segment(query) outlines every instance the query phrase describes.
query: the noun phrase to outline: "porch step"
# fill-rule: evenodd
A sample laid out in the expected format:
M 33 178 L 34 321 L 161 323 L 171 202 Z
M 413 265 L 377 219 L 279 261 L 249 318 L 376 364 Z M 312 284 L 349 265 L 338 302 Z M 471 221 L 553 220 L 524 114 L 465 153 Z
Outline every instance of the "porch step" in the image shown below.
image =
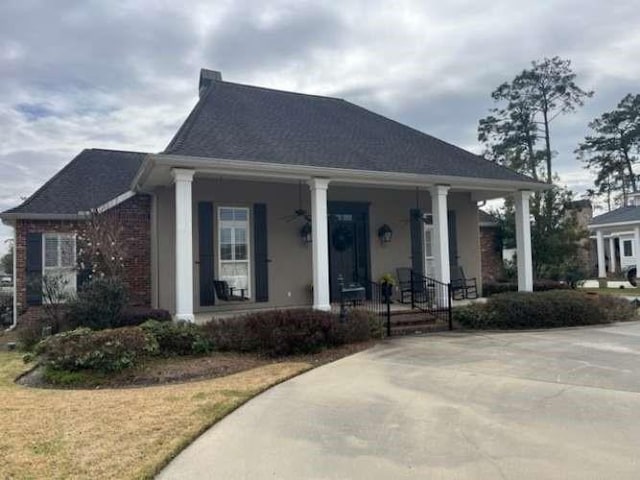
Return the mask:
M 445 319 L 440 318 L 436 318 L 429 314 L 424 312 L 418 312 L 414 311 L 409 314 L 405 314 L 394 316 L 393 314 L 391 317 L 391 323 L 392 327 L 395 326 L 424 325 L 432 325 Z
M 404 325 L 394 326 L 392 323 L 391 332 L 391 336 L 417 335 L 422 334 L 439 332 L 448 331 L 448 325 L 444 323 L 440 322 L 429 323 Z

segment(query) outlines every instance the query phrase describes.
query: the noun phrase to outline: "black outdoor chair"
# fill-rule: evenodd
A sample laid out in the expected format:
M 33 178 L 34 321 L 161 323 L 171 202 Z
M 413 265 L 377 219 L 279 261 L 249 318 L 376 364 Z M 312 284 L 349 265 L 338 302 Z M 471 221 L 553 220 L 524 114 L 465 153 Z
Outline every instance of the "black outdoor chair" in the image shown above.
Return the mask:
M 405 296 L 408 295 L 410 302 L 413 295 L 413 300 L 420 303 L 423 303 L 427 301 L 426 278 L 418 274 L 414 274 L 412 269 L 408 267 L 401 267 L 396 269 L 399 290 L 400 292 L 400 303 L 405 303 Z
M 454 300 L 469 299 L 474 299 L 478 298 L 478 294 L 476 278 L 466 278 L 462 266 L 453 266 L 450 268 L 451 280 L 451 284 L 452 296 Z
M 228 301 L 244 301 L 249 299 L 245 295 L 246 289 L 237 289 L 229 286 L 228 282 L 218 280 L 214 280 L 213 283 L 216 295 L 219 300 Z M 240 295 L 235 295 L 234 291 L 239 290 Z
M 411 280 L 412 270 L 407 267 L 396 268 L 397 277 L 398 281 L 398 286 L 400 294 L 400 303 L 405 303 L 405 295 L 409 295 L 410 299 L 412 290 L 411 285 Z

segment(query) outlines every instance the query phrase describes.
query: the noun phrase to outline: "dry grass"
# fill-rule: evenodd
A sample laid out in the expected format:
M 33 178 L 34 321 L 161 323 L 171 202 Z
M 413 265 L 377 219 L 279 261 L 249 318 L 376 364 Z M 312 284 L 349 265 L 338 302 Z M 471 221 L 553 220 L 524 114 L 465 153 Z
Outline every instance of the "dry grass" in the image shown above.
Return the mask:
M 309 362 L 286 362 L 270 364 L 222 378 L 186 383 L 134 389 L 100 390 L 48 390 L 32 389 L 14 384 L 12 380 L 26 369 L 19 354 L 0 351 L 0 478 L 43 478 L 52 479 L 93 478 L 150 478 L 176 454 L 207 428 L 238 406 L 264 389 L 311 368 Z

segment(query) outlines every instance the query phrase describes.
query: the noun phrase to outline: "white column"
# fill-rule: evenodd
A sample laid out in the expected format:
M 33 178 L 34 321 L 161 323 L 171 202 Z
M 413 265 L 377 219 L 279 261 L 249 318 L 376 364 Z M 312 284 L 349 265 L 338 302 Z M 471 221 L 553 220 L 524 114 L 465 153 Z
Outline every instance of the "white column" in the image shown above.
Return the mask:
M 615 273 L 616 271 L 616 265 L 615 244 L 615 239 L 612 235 L 609 239 L 609 258 L 610 256 L 609 271 L 611 273 Z
M 176 235 L 175 244 L 176 248 L 175 255 L 175 281 L 176 311 L 175 316 L 176 320 L 194 321 L 193 308 L 193 266 L 192 194 L 192 184 L 194 171 L 185 169 L 172 169 L 175 187 L 175 207 Z
M 327 211 L 327 192 L 329 181 L 328 179 L 314 178 L 309 181 L 311 196 L 312 238 L 313 299 L 313 309 L 327 311 L 331 310 L 330 299 L 329 262 L 328 222 Z
M 436 280 L 446 284 L 450 284 L 449 240 L 447 195 L 450 187 L 446 185 L 436 185 L 430 189 L 432 205 L 433 229 L 432 246 L 434 258 L 435 276 Z M 443 289 L 437 289 L 440 293 L 436 299 L 436 303 L 440 306 L 445 307 L 449 306 L 450 299 L 448 293 Z
M 602 230 L 596 230 L 596 246 L 597 252 L 598 274 L 598 278 L 606 278 L 605 257 L 605 250 L 603 234 Z
M 515 205 L 515 213 L 516 233 L 518 284 L 518 291 L 533 291 L 533 280 L 532 259 L 531 236 L 530 215 L 529 200 L 532 192 L 528 191 L 519 191 L 514 195 Z
M 640 226 L 635 226 L 634 229 L 634 244 L 633 248 L 634 260 L 636 268 L 638 271 L 640 268 L 639 262 L 640 250 Z
M 430 189 L 432 204 L 433 228 L 433 246 L 435 273 L 436 280 L 445 283 L 450 283 L 449 243 L 447 197 L 449 186 L 441 185 L 436 185 Z

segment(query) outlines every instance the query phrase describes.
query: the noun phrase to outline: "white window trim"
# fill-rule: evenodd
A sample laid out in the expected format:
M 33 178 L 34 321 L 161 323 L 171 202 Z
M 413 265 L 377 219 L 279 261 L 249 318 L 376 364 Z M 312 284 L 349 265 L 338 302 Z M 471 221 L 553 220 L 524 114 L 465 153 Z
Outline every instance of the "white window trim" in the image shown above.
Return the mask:
M 42 276 L 45 277 L 48 271 L 67 272 L 74 272 L 70 277 L 70 282 L 67 289 L 69 293 L 74 294 L 77 292 L 77 277 L 76 273 L 77 259 L 77 236 L 73 233 L 65 233 L 51 232 L 42 234 Z M 68 267 L 62 267 L 58 266 L 54 267 L 50 267 L 46 266 L 46 239 L 54 237 L 58 239 L 58 249 L 57 253 L 59 265 L 61 257 L 61 238 L 73 238 L 73 254 L 72 265 Z M 46 300 L 43 296 L 43 301 L 47 301 Z
M 428 265 L 428 260 L 432 260 L 435 269 L 435 255 L 433 255 L 433 240 L 434 225 L 423 222 L 424 227 L 423 230 L 423 250 L 424 248 L 423 257 L 423 271 L 425 276 L 430 277 L 434 277 L 435 272 L 429 272 L 427 267 Z M 426 246 L 426 238 L 428 234 L 431 235 L 431 243 L 432 255 L 427 257 Z M 424 216 L 426 221 L 426 216 L 432 213 L 425 213 Z
M 221 230 L 223 221 L 220 218 L 221 210 L 226 208 L 229 209 L 241 209 L 247 211 L 247 233 L 246 237 L 247 251 L 247 287 L 245 291 L 245 297 L 252 300 L 252 283 L 253 285 L 252 269 L 251 234 L 252 236 L 251 221 L 251 209 L 245 206 L 231 205 L 221 205 L 217 207 L 217 233 L 216 250 L 218 274 L 218 278 L 221 279 L 222 267 L 223 263 L 234 263 L 238 261 L 229 261 L 222 260 L 220 252 L 221 240 Z

